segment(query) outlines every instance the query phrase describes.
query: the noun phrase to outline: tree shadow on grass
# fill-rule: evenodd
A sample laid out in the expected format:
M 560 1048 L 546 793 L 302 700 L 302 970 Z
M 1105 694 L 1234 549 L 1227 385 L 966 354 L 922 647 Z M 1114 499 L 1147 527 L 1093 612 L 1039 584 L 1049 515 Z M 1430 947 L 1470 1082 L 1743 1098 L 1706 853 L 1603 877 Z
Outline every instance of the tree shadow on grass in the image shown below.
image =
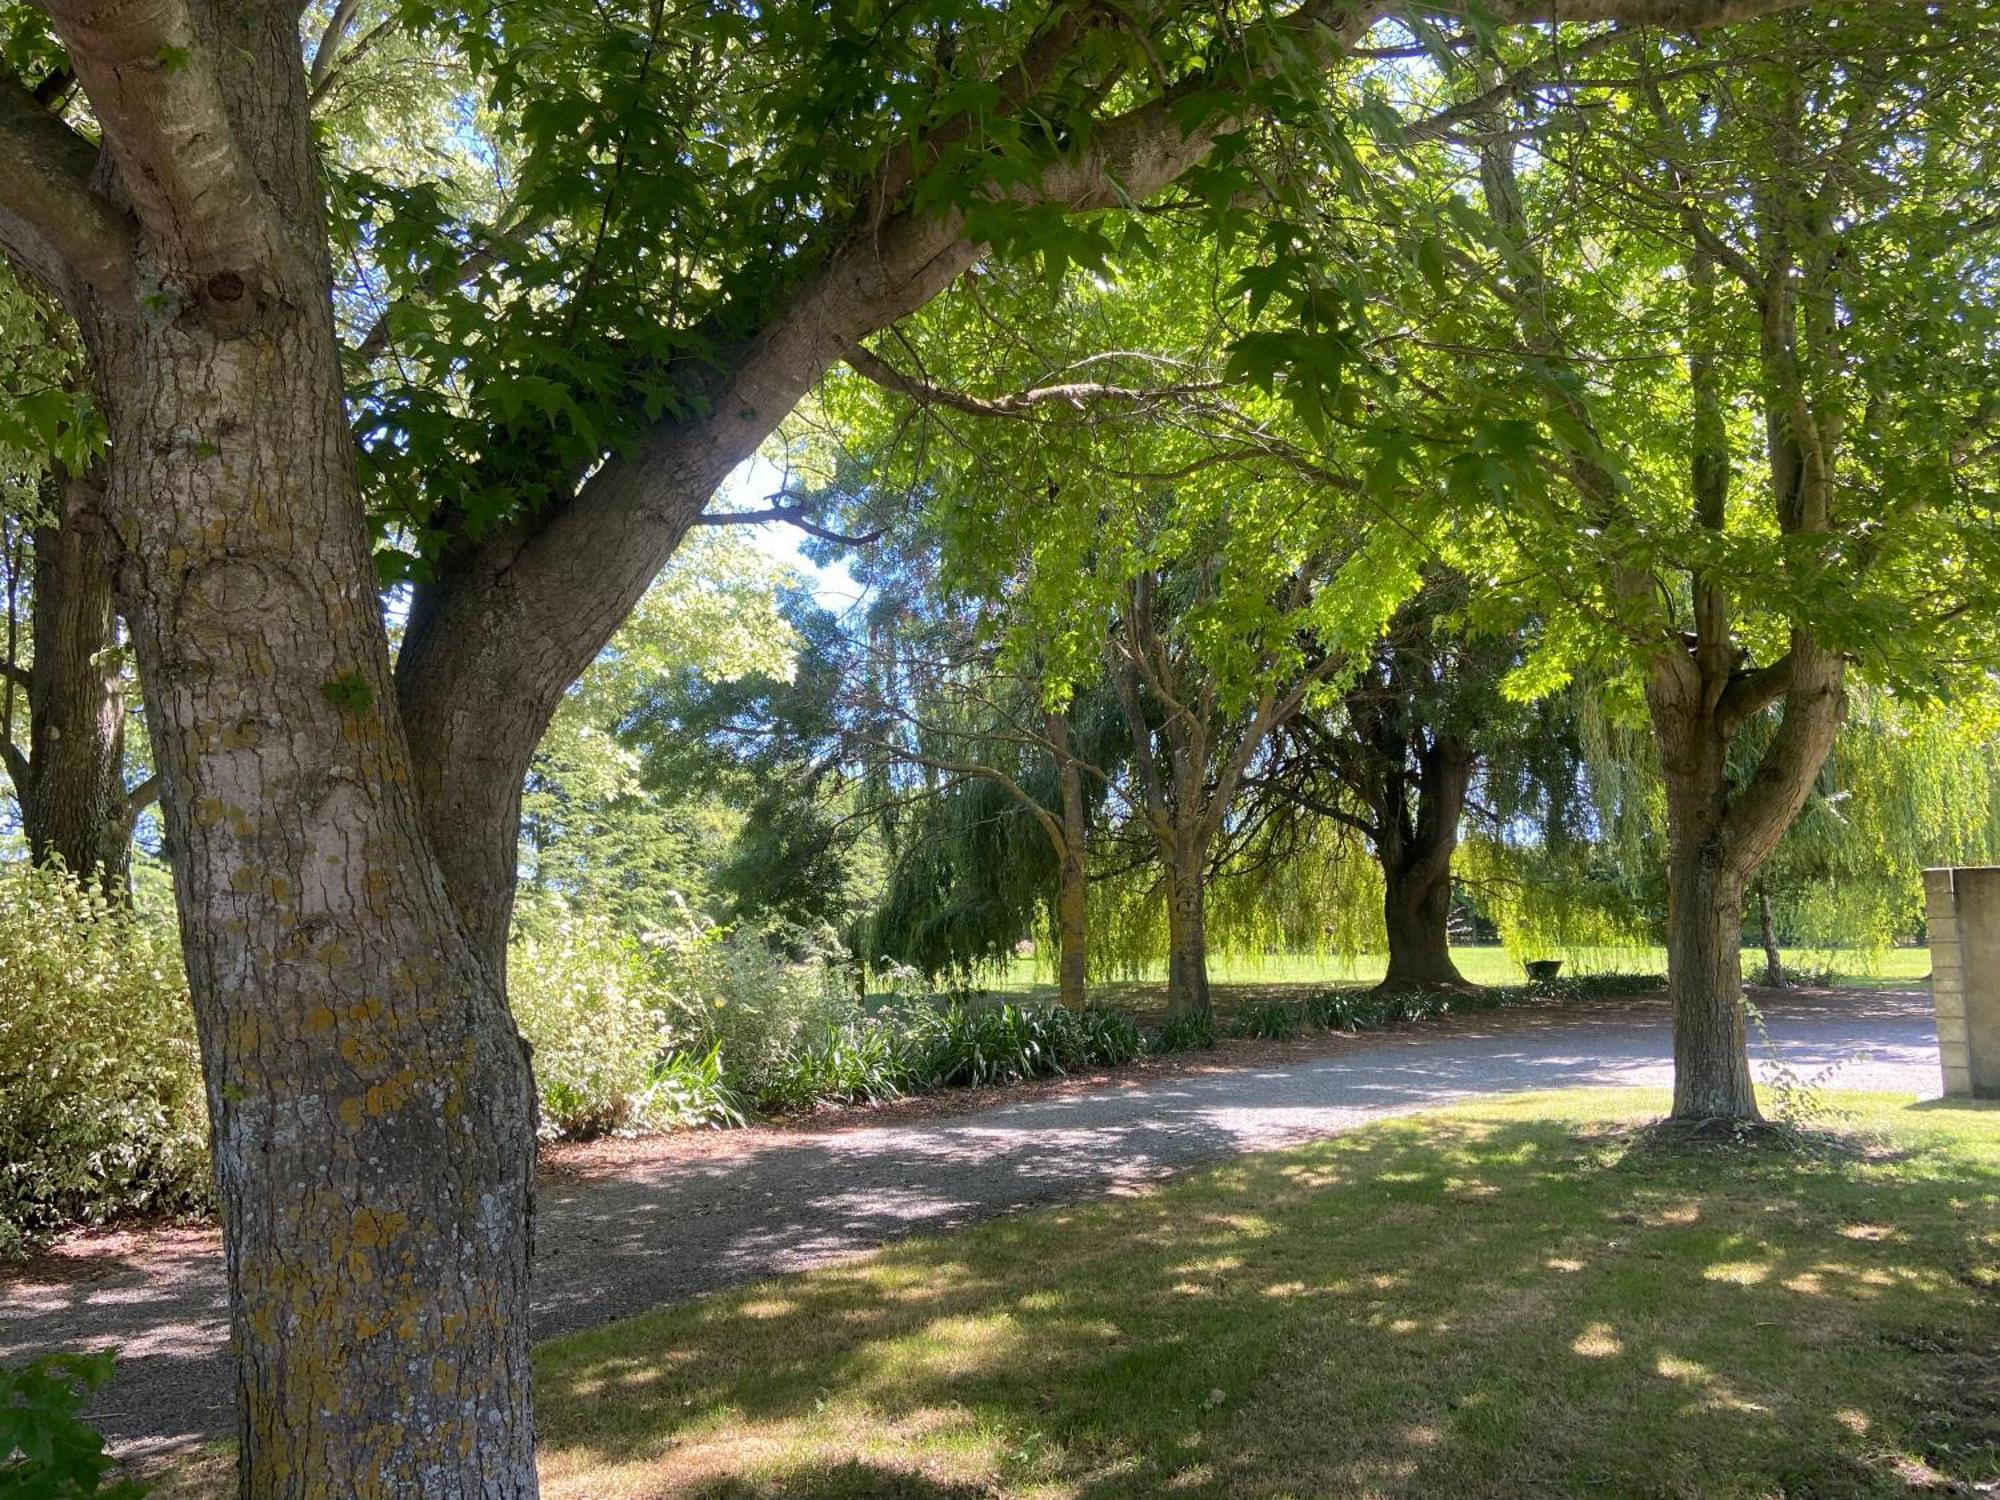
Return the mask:
M 903 1243 L 869 1262 L 758 1286 L 561 1341 L 544 1351 L 538 1392 L 553 1495 L 981 1495 L 1033 1488 L 1073 1496 L 1602 1493 L 1866 1495 L 1989 1479 L 1999 1461 L 1977 1417 L 1942 1398 L 1959 1352 L 1993 1345 L 2000 1332 L 1980 1266 L 1995 1225 L 1993 1157 L 1930 1149 L 1883 1161 L 1684 1158 L 1628 1150 L 1625 1136 L 1495 1116 L 1410 1122 L 1277 1155 L 1245 1159 L 1143 1198 L 1046 1211 L 943 1240 Z
M 712 1500 L 991 1500 L 994 1490 L 989 1484 L 940 1480 L 923 1474 L 884 1465 L 848 1460 L 817 1471 L 786 1473 L 766 1481 L 730 1476 L 701 1491 Z

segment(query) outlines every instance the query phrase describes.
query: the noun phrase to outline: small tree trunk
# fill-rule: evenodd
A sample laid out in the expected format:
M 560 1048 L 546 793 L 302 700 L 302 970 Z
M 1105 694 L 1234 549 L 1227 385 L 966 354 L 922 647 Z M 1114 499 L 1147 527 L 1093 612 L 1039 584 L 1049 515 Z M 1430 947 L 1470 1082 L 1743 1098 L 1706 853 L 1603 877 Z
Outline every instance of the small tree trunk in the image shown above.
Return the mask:
M 1760 935 L 1765 957 L 1765 986 L 1774 989 L 1787 989 L 1788 985 L 1776 936 L 1771 903 L 1768 893 L 1760 884 L 1757 895 Z
M 117 641 L 111 563 L 96 487 L 86 480 L 65 481 L 56 496 L 59 524 L 37 527 L 33 539 L 33 660 L 29 672 L 29 747 L 25 775 L 16 787 L 30 859 L 38 865 L 58 864 L 116 901 L 129 897 L 130 827 L 123 781 L 124 701 L 116 652 Z
M 1059 998 L 1064 1005 L 1081 1009 L 1087 1002 L 1087 891 L 1084 859 L 1087 835 L 1081 773 L 1073 761 L 1064 760 L 1059 771 L 1062 800 L 1064 837 L 1059 868 L 1058 920 L 1059 924 Z
M 1060 838 L 1056 841 L 1059 865 L 1057 914 L 1059 946 L 1058 981 L 1060 1003 L 1077 1009 L 1087 1005 L 1087 909 L 1086 860 L 1088 825 L 1082 769 L 1070 751 L 1069 725 L 1066 713 L 1046 709 L 1043 724 L 1056 763 L 1060 808 Z
M 1448 873 L 1428 872 L 1413 876 L 1402 869 L 1385 867 L 1384 914 L 1388 940 L 1388 970 L 1380 988 L 1387 990 L 1462 988 L 1467 986 L 1449 951 L 1450 880 Z
M 1721 844 L 1727 808 L 1726 747 L 1711 718 L 1687 713 L 1657 695 L 1652 705 L 1657 733 L 1662 730 L 1669 833 L 1668 990 L 1673 1015 L 1675 1070 L 1673 1119 L 1688 1121 L 1760 1119 L 1748 1057 L 1740 953 L 1743 877 L 1724 868 Z
M 1211 1017 L 1212 1003 L 1206 961 L 1205 903 L 1205 860 L 1201 854 L 1181 854 L 1172 861 L 1168 870 L 1170 885 L 1168 894 L 1169 938 L 1168 1008 L 1172 1014 Z

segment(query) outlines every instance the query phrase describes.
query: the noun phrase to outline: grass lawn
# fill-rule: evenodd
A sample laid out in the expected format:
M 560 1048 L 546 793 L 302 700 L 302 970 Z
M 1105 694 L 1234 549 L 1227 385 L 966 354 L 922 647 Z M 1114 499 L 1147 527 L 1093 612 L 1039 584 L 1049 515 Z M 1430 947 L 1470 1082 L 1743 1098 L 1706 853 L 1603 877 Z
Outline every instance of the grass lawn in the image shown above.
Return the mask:
M 1374 984 L 1386 973 L 1386 955 L 1366 954 L 1347 960 L 1335 955 L 1275 954 L 1264 956 L 1217 956 L 1211 959 L 1210 974 L 1217 1009 L 1226 1015 L 1245 1005 L 1271 999 L 1296 1000 L 1313 990 L 1336 984 Z M 1931 970 L 1928 948 L 1907 948 L 1875 954 L 1856 951 L 1782 950 L 1787 966 L 1806 971 L 1835 970 L 1843 985 L 1868 988 L 1920 986 Z M 1656 975 L 1666 972 L 1664 948 L 1583 948 L 1561 954 L 1567 974 L 1623 973 Z M 1525 977 L 1519 963 L 1500 946 L 1454 947 L 1453 959 L 1468 982 L 1491 986 L 1519 985 Z M 1107 980 L 1092 987 L 1100 1001 L 1147 1016 L 1164 1004 L 1164 968 L 1127 979 Z M 996 993 L 1053 1000 L 1056 988 L 1049 970 L 1032 959 L 1016 959 L 1002 970 L 977 981 Z M 1763 971 L 1762 949 L 1744 949 L 1742 955 L 1743 973 L 1754 981 Z
M 1864 1151 L 1799 1157 L 1767 1147 L 1664 1152 L 1629 1133 L 1664 1097 L 1602 1090 L 1482 1102 L 1192 1174 L 1152 1194 L 1021 1215 L 950 1236 L 901 1243 L 864 1262 L 769 1282 L 544 1345 L 537 1368 L 545 1495 L 570 1500 L 678 1496 L 960 1500 L 972 1497 L 1669 1496 L 1824 1497 L 1958 1492 L 2000 1478 L 2000 1107 L 1841 1095 Z

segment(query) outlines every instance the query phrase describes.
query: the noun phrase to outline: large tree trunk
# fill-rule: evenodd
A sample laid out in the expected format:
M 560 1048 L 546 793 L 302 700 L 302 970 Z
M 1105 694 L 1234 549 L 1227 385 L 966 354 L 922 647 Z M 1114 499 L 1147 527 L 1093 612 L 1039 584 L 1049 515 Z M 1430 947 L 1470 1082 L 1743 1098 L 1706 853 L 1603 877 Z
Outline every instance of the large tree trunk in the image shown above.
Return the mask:
M 1213 1012 L 1206 958 L 1205 858 L 1201 851 L 1176 851 L 1168 866 L 1169 965 L 1167 1003 L 1171 1014 L 1209 1018 Z
M 1748 1056 L 1740 960 L 1743 888 L 1737 877 L 1723 867 L 1718 835 L 1722 820 L 1724 788 L 1718 776 L 1704 784 L 1683 785 L 1670 791 L 1668 955 L 1669 996 L 1674 1018 L 1675 1078 L 1673 1116 L 1682 1120 L 1734 1119 L 1754 1121 L 1760 1118 Z
M 1747 1051 L 1740 962 L 1742 899 L 1747 874 L 1732 858 L 1725 830 L 1729 814 L 1728 731 L 1715 719 L 1697 662 L 1684 655 L 1685 672 L 1657 670 L 1649 682 L 1649 703 L 1667 791 L 1669 904 L 1668 919 L 1668 986 L 1674 1025 L 1675 1076 L 1673 1116 L 1679 1120 L 1760 1119 Z M 1680 696 L 1680 688 L 1694 692 L 1693 700 Z
M 1389 793 L 1375 810 L 1381 832 L 1376 848 L 1384 876 L 1384 913 L 1388 944 L 1388 966 L 1382 990 L 1467 988 L 1449 952 L 1450 869 L 1475 758 L 1455 740 L 1441 739 L 1420 750 L 1414 777 L 1405 769 L 1393 769 L 1381 783 Z M 1416 816 L 1410 819 L 1404 798 L 1414 791 Z M 1403 760 L 1399 738 L 1395 761 Z
M 14 777 L 30 859 L 38 865 L 58 864 L 114 900 L 128 896 L 131 822 L 123 781 L 124 701 L 118 664 L 110 550 L 95 486 L 79 479 L 53 487 L 58 522 L 36 528 L 33 537 L 32 664 L 28 670 L 29 748 Z
M 1087 895 L 1085 855 L 1088 832 L 1081 771 L 1073 759 L 1064 756 L 1057 764 L 1062 814 L 1063 837 L 1058 870 L 1059 997 L 1062 1004 L 1079 1009 L 1087 1003 Z
M 423 839 L 391 691 L 325 308 L 272 314 L 257 330 L 227 339 L 136 333 L 105 367 L 114 443 L 109 502 L 130 548 L 122 578 L 145 688 L 208 1090 L 230 1286 L 244 1493 L 257 1496 L 527 1496 L 535 1492 L 528 1374 L 528 1211 L 535 1106 L 527 1062 L 495 977 L 475 956 Z M 143 367 L 149 400 L 118 399 Z
M 1412 873 L 1385 865 L 1384 914 L 1388 940 L 1388 968 L 1380 987 L 1385 990 L 1465 988 L 1467 984 L 1450 955 L 1448 925 L 1451 886 L 1448 868 Z
M 535 1494 L 528 1341 L 529 1200 L 535 1128 L 531 1072 L 496 976 L 478 957 L 426 843 L 391 675 L 342 401 L 314 161 L 291 11 L 220 4 L 196 10 L 199 50 L 184 88 L 220 99 L 229 128 L 190 124 L 226 159 L 232 133 L 297 239 L 234 271 L 233 218 L 257 213 L 254 197 L 216 218 L 209 239 L 162 248 L 141 237 L 142 278 L 177 300 L 164 312 L 93 301 L 83 319 L 110 429 L 106 504 L 122 548 L 116 577 L 145 689 L 212 1122 L 235 1347 L 242 1493 L 258 1497 L 515 1497 Z M 122 124 L 135 49 L 151 79 L 153 40 L 85 31 L 71 48 L 99 109 Z M 185 140 L 128 139 L 134 196 L 162 191 L 143 164 L 191 171 L 218 158 L 184 156 Z M 117 11 L 102 24 L 144 26 L 152 13 Z M 187 257 L 214 254 L 221 268 L 188 275 Z

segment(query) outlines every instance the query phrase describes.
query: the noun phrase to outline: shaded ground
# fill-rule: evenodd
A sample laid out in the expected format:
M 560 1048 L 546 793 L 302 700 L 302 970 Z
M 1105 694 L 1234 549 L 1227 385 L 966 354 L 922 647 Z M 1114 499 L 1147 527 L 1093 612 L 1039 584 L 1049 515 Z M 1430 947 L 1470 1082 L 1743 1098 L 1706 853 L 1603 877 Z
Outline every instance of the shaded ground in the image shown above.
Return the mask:
M 1236 1067 L 1203 1066 L 1135 1075 L 1136 1082 L 1047 1089 L 968 1113 L 828 1129 L 746 1131 L 723 1137 L 666 1138 L 574 1158 L 544 1182 L 539 1204 L 536 1334 L 546 1338 L 763 1275 L 828 1263 L 918 1231 L 946 1229 L 1018 1208 L 1132 1190 L 1178 1167 L 1337 1133 L 1364 1122 L 1468 1096 L 1593 1085 L 1662 1085 L 1670 1081 L 1670 1041 L 1663 999 L 1489 1013 L 1377 1037 L 1244 1047 Z M 125 1359 L 97 1409 L 106 1430 L 129 1452 L 146 1453 L 217 1435 L 230 1428 L 225 1294 L 213 1235 L 177 1233 L 102 1237 L 45 1259 L 0 1285 L 0 1362 L 63 1346 L 120 1347 Z M 1770 1002 L 1771 1031 L 1785 1064 L 1806 1076 L 1842 1063 L 1835 1086 L 1936 1094 L 1938 1071 L 1929 997 L 1921 993 L 1820 992 Z

